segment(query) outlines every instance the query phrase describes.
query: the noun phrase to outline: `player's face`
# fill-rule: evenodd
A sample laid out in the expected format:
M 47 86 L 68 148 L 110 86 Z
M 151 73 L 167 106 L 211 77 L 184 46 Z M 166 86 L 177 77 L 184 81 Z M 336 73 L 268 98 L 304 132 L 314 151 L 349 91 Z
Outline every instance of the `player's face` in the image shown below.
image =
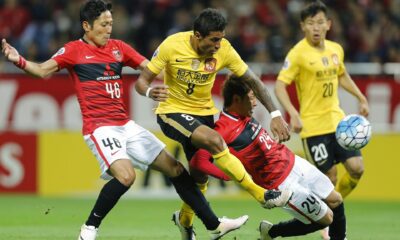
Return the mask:
M 257 99 L 255 96 L 253 91 L 251 89 L 250 92 L 242 99 L 240 104 L 239 105 L 239 114 L 242 116 L 251 117 L 253 113 L 253 109 L 256 107 L 257 103 Z
M 86 31 L 85 35 L 86 35 L 88 41 L 92 42 L 97 46 L 102 46 L 106 45 L 110 37 L 112 30 L 112 26 L 113 22 L 112 15 L 110 11 L 105 11 L 94 21 L 92 26 L 88 25 L 86 29 L 84 26 L 85 31 Z
M 221 41 L 225 36 L 225 32 L 213 31 L 208 35 L 204 37 L 199 35 L 196 35 L 196 36 L 198 40 L 198 53 L 201 55 L 212 55 L 216 53 L 219 49 L 221 45 Z
M 327 32 L 330 28 L 331 24 L 331 21 L 327 19 L 327 18 L 324 12 L 320 12 L 315 15 L 316 16 L 306 18 L 301 24 L 302 31 L 305 33 L 305 36 L 308 42 L 314 46 L 320 46 L 324 41 L 326 37 Z

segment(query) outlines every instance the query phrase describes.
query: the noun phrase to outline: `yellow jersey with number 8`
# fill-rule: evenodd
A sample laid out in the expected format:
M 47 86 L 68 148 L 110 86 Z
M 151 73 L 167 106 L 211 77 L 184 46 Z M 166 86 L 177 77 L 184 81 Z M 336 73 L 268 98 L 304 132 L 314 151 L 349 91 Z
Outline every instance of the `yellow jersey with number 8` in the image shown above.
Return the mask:
M 228 68 L 231 72 L 237 76 L 242 76 L 246 71 L 248 67 L 240 57 L 227 39 L 222 39 L 220 48 L 215 54 L 207 56 L 200 56 L 192 47 L 190 43 L 190 37 L 194 34 L 192 31 L 173 34 L 163 41 L 156 51 L 147 67 L 154 73 L 159 74 L 164 68 L 164 82 L 169 88 L 169 98 L 164 102 L 160 102 L 156 110 L 156 114 L 177 113 L 185 113 L 203 116 L 216 114 L 220 111 L 214 107 L 211 91 L 214 84 L 217 72 L 224 68 Z

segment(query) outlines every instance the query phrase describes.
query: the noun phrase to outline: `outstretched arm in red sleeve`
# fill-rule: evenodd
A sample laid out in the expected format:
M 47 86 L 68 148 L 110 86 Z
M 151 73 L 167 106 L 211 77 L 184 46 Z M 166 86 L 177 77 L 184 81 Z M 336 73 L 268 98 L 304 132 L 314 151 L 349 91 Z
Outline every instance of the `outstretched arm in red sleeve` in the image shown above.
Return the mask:
M 194 155 L 191 160 L 190 162 L 190 166 L 206 174 L 222 180 L 228 181 L 230 180 L 229 176 L 228 176 L 212 163 L 213 159 L 211 154 L 207 151 L 203 149 L 199 149 Z

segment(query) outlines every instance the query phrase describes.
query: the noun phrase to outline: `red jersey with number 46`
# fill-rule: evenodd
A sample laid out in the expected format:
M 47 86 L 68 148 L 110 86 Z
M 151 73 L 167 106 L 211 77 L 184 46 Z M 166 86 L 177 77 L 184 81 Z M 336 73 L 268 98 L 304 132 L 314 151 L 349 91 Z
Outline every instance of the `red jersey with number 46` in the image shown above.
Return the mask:
M 235 155 L 242 163 L 247 171 L 252 177 L 255 183 L 267 189 L 275 189 L 284 181 L 293 168 L 295 156 L 285 145 L 275 142 L 261 125 L 254 118 L 246 117 L 240 117 L 232 113 L 222 112 L 219 119 L 216 123 L 215 130 L 219 132 L 226 142 L 230 149 L 231 153 Z
M 66 44 L 52 57 L 58 64 L 59 69 L 67 69 L 73 81 L 81 111 L 83 120 L 83 134 L 87 134 L 91 133 L 97 128 L 101 126 L 115 126 L 124 125 L 129 119 L 123 99 L 122 70 L 123 66 L 129 66 L 135 69 L 146 59 L 127 44 L 119 40 L 110 39 L 104 47 L 98 47 L 91 45 L 80 39 Z

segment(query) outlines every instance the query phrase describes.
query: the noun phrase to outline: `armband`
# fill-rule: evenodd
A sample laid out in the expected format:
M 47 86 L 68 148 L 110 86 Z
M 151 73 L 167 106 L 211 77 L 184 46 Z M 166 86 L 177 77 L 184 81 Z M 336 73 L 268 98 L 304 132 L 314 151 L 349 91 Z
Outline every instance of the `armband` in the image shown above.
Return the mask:
M 154 88 L 150 87 L 146 90 L 145 96 L 148 97 L 150 97 L 150 91 Z
M 18 63 L 14 63 L 14 65 L 21 69 L 25 69 L 26 65 L 26 59 L 20 55 L 19 58 L 19 59 Z
M 281 117 L 282 115 L 280 111 L 278 110 L 276 110 L 270 113 L 271 117 L 272 118 Z

